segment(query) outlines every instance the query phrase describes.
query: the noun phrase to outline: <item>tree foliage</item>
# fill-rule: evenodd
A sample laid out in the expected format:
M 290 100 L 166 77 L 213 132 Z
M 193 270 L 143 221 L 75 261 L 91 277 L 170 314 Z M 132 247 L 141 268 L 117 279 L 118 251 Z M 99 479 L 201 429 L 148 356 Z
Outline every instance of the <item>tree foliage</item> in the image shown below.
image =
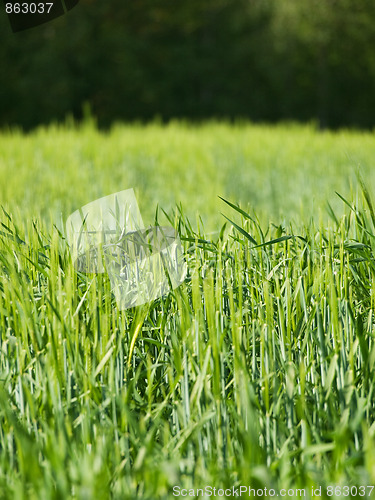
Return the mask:
M 16 34 L 11 33 L 4 15 L 0 20 L 0 63 L 3 70 L 0 74 L 0 125 L 18 124 L 27 128 L 53 120 L 60 120 L 70 113 L 80 119 L 84 102 L 88 103 L 102 126 L 115 120 L 153 119 L 156 115 L 166 120 L 175 117 L 201 119 L 209 117 L 248 118 L 255 121 L 298 120 L 317 120 L 322 127 L 356 126 L 373 128 L 375 103 L 375 3 L 371 0 L 335 0 L 302 2 L 297 0 L 136 0 L 101 2 L 97 0 L 81 0 L 79 5 L 66 15 L 50 23 Z

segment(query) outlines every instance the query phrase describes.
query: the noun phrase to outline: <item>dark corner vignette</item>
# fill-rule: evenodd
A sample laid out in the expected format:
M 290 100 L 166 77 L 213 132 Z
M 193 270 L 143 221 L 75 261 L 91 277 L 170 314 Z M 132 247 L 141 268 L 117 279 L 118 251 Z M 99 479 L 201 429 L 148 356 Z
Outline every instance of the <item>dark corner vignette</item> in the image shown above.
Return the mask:
M 32 28 L 50 21 L 61 16 L 74 7 L 79 3 L 79 0 L 10 0 L 3 0 L 3 4 L 10 23 L 11 28 L 14 33 Z

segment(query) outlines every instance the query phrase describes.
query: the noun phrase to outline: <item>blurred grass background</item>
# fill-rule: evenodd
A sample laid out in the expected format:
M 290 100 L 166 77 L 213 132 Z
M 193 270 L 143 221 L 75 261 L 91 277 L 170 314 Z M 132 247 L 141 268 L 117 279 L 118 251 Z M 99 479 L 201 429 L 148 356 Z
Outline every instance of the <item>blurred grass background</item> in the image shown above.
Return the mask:
M 257 125 L 246 122 L 234 124 L 212 121 L 199 126 L 176 121 L 164 126 L 160 123 L 124 125 L 115 123 L 109 132 L 99 131 L 92 119 L 81 125 L 55 125 L 38 128 L 27 134 L 17 130 L 0 133 L 0 201 L 11 213 L 18 207 L 24 217 L 44 217 L 59 225 L 71 212 L 90 201 L 123 189 L 134 187 L 145 222 L 152 223 L 157 205 L 168 212 L 181 203 L 188 218 L 194 222 L 200 214 L 207 232 L 219 230 L 224 219 L 219 212 L 226 210 L 218 196 L 233 200 L 256 212 L 263 221 L 315 217 L 326 217 L 326 200 L 341 214 L 344 206 L 335 191 L 347 197 L 354 193 L 356 184 L 355 172 L 359 168 L 369 187 L 374 186 L 373 162 L 375 157 L 375 143 L 373 134 L 369 132 L 343 130 L 335 132 L 327 131 L 321 132 L 313 125 L 286 124 L 277 126 Z

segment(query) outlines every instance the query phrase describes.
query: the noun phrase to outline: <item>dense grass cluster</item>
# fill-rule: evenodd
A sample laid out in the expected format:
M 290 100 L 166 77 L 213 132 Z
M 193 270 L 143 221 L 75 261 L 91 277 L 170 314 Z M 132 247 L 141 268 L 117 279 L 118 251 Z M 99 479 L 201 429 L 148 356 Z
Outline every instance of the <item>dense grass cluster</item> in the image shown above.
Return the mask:
M 242 223 L 227 235 L 224 228 L 218 240 L 210 241 L 195 232 L 181 215 L 174 220 L 185 243 L 190 272 L 185 284 L 169 295 L 149 305 L 132 310 L 117 311 L 107 277 L 76 274 L 65 242 L 59 232 L 32 225 L 25 235 L 5 212 L 2 217 L 1 250 L 1 291 L 0 490 L 3 497 L 23 496 L 27 498 L 102 498 L 112 492 L 117 498 L 169 498 L 172 486 L 252 484 L 261 487 L 342 483 L 369 484 L 375 480 L 374 374 L 375 350 L 373 331 L 374 220 L 355 208 L 328 228 L 311 225 L 298 228 L 270 227 L 262 229 L 254 218 L 241 211 Z
M 214 237 L 190 222 L 180 207 L 167 215 L 183 241 L 189 271 L 185 281 L 178 289 L 150 304 L 123 311 L 117 309 L 107 275 L 89 275 L 75 272 L 63 231 L 45 220 L 25 218 L 2 209 L 0 222 L 0 498 L 65 498 L 171 499 L 173 485 L 189 487 L 250 485 L 257 488 L 305 487 L 307 499 L 313 485 L 375 485 L 375 407 L 374 400 L 375 349 L 374 332 L 375 213 L 368 190 L 364 185 L 356 203 L 341 199 L 343 216 L 328 207 L 329 222 L 308 218 L 287 224 L 264 223 L 246 209 L 220 199 L 221 207 L 227 206 L 226 222 Z M 153 222 L 159 223 L 160 209 Z

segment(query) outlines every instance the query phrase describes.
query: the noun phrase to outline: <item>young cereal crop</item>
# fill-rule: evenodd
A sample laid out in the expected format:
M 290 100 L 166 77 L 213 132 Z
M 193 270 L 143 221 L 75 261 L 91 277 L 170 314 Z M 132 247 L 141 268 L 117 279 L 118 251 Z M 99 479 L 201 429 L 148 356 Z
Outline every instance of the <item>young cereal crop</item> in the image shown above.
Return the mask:
M 158 208 L 153 222 L 157 226 L 163 216 L 177 231 L 183 243 L 188 272 L 183 285 L 149 304 L 119 311 L 106 274 L 86 274 L 75 271 L 62 227 L 42 217 L 33 217 L 23 208 L 11 210 L 9 197 L 0 215 L 0 498 L 171 499 L 176 487 L 188 489 L 211 487 L 228 489 L 245 485 L 258 489 L 302 488 L 310 499 L 312 488 L 333 486 L 358 488 L 375 484 L 375 403 L 374 395 L 375 351 L 374 332 L 375 214 L 370 191 L 363 182 L 355 200 L 339 194 L 340 214 L 329 204 L 327 218 L 301 217 L 275 224 L 225 196 L 217 202 L 225 214 L 219 232 L 207 235 L 200 220 L 190 223 L 182 205 L 164 213 Z M 35 143 L 46 139 L 41 132 L 21 139 Z M 76 139 L 52 130 L 50 134 L 76 145 Z M 98 132 L 82 130 L 83 143 Z M 194 140 L 187 129 L 187 142 Z M 220 126 L 210 128 L 220 135 Z

